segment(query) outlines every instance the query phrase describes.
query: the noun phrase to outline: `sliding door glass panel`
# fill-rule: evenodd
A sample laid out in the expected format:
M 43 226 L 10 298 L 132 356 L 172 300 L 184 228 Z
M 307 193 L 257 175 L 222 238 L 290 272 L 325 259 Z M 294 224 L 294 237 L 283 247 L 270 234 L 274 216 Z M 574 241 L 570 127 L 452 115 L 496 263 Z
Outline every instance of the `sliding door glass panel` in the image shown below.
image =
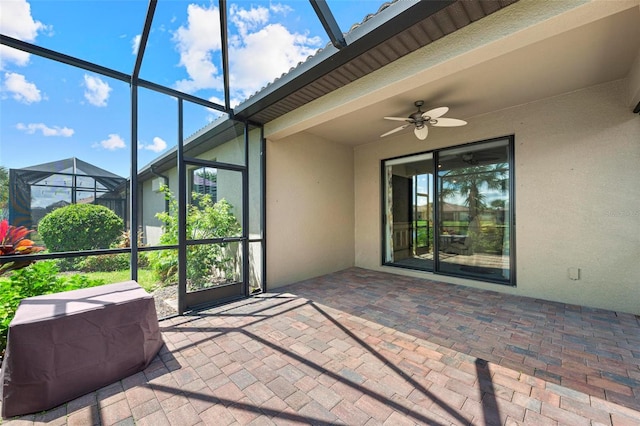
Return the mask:
M 510 206 L 509 191 L 511 175 L 509 167 L 511 154 L 509 140 L 505 139 L 446 150 L 439 152 L 438 175 L 438 195 L 439 272 L 471 277 L 494 281 L 510 281 L 510 257 L 509 230 Z
M 433 158 L 431 153 L 385 161 L 384 169 L 385 191 L 385 211 L 384 256 L 385 264 L 425 270 L 433 270 L 434 254 L 433 205 Z

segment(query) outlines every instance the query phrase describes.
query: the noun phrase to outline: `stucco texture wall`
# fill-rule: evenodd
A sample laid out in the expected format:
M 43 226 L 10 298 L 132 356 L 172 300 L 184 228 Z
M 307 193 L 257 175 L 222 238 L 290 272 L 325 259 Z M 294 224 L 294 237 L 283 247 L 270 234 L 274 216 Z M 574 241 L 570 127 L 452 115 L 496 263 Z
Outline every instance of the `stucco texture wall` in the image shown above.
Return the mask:
M 267 285 L 269 289 L 354 266 L 354 211 L 353 148 L 335 143 L 304 133 L 300 133 L 275 142 L 267 141 Z
M 620 80 L 552 98 L 468 119 L 470 125 L 453 129 L 434 129 L 425 141 L 418 141 L 410 132 L 355 148 L 355 264 L 360 267 L 422 277 L 550 300 L 640 314 L 640 173 L 640 117 L 628 109 L 628 81 Z M 515 134 L 516 288 L 381 266 L 380 160 L 510 134 Z M 571 267 L 580 269 L 580 280 L 570 280 L 567 271 Z

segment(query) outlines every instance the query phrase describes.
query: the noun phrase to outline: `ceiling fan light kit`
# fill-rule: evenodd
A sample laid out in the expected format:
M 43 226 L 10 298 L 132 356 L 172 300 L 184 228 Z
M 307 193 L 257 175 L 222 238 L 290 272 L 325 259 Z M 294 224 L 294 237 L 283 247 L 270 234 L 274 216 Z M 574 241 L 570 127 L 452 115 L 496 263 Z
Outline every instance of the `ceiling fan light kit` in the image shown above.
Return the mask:
M 425 102 L 421 100 L 414 103 L 418 110 L 407 117 L 384 117 L 384 119 L 395 121 L 403 121 L 408 122 L 383 134 L 379 137 L 384 137 L 402 130 L 414 124 L 414 134 L 418 139 L 423 140 L 427 138 L 428 134 L 428 128 L 427 124 L 436 127 L 456 127 L 466 125 L 466 121 L 458 119 L 443 117 L 450 109 L 447 107 L 440 107 L 424 112 L 421 109 Z

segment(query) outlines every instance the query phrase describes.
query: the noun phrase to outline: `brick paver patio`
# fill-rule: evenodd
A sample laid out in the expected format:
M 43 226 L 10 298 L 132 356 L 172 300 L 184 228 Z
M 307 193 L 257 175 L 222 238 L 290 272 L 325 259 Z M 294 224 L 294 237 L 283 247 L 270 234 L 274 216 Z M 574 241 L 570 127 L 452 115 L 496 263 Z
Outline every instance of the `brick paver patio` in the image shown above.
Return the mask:
M 12 420 L 8 424 L 128 425 L 329 424 L 368 425 L 454 424 L 553 425 L 640 425 L 640 320 L 632 315 L 507 295 L 354 268 L 289 286 L 248 300 L 161 322 L 166 346 L 147 370 L 49 411 Z

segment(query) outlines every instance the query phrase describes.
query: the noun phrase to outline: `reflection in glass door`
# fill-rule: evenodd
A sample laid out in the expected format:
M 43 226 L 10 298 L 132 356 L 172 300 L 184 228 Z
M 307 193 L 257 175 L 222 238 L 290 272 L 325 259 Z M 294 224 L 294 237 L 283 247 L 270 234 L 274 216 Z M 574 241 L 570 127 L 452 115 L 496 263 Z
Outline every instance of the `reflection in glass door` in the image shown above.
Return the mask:
M 438 159 L 438 193 L 439 271 L 498 281 L 510 281 L 510 244 L 509 235 L 510 207 L 509 198 L 510 160 L 508 139 L 440 151 Z
M 413 214 L 412 227 L 413 253 L 414 257 L 418 257 L 430 254 L 432 258 L 433 244 L 433 228 L 432 201 L 430 198 L 430 189 L 433 183 L 433 175 L 429 173 L 424 173 L 413 177 Z
M 410 268 L 432 270 L 434 249 L 433 238 L 433 200 L 431 188 L 433 187 L 433 161 L 431 153 L 384 162 L 387 182 L 386 189 L 387 196 L 385 221 L 386 225 L 386 247 L 385 263 L 389 263 Z

